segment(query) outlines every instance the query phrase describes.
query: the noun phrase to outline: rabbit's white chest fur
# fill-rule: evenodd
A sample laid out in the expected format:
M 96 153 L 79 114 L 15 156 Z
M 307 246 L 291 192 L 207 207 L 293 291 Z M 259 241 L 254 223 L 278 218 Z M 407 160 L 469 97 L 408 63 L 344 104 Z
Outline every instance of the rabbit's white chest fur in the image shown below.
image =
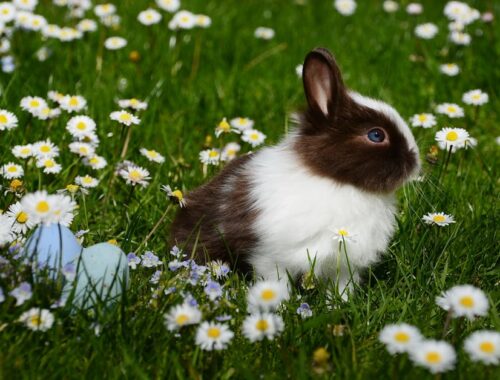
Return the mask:
M 356 241 L 347 243 L 347 255 L 350 268 L 356 277 L 357 270 L 376 262 L 380 253 L 386 249 L 395 228 L 395 202 L 394 195 L 377 195 L 362 191 L 352 186 L 337 183 L 331 179 L 312 174 L 308 168 L 303 165 L 291 147 L 293 135 L 277 146 L 263 149 L 253 157 L 246 169 L 251 176 L 250 196 L 253 204 L 258 211 L 258 215 L 253 227 L 258 238 L 258 243 L 251 255 L 250 261 L 259 276 L 270 278 L 285 276 L 287 271 L 293 276 L 308 272 L 311 267 L 311 262 L 315 259 L 315 271 L 317 275 L 334 279 L 337 274 L 339 243 L 333 239 L 335 229 L 346 228 Z M 340 278 L 336 280 L 345 285 L 348 280 L 349 272 L 344 252 L 340 256 Z

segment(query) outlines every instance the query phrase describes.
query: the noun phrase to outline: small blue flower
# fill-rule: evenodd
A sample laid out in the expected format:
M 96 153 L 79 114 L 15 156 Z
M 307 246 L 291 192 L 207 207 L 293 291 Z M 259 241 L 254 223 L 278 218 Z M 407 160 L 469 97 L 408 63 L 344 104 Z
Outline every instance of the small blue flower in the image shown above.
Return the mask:
M 141 258 L 143 268 L 144 267 L 150 268 L 152 267 L 156 267 L 162 265 L 162 261 L 152 252 L 151 251 L 147 251 Z
M 168 287 L 170 288 L 166 288 L 164 291 L 164 294 L 167 295 L 168 295 L 175 292 L 177 290 L 176 287 Z
M 157 270 L 151 277 L 149 282 L 153 284 L 158 284 L 159 281 L 161 276 L 162 272 L 161 270 Z
M 204 289 L 204 292 L 208 295 L 209 299 L 213 301 L 222 296 L 222 287 L 219 283 L 215 281 L 209 280 L 207 284 Z
M 21 305 L 32 297 L 32 289 L 30 284 L 26 282 L 22 282 L 18 287 L 12 290 L 9 294 L 14 297 L 16 298 L 16 306 L 20 306 Z
M 127 255 L 128 265 L 131 269 L 135 270 L 136 269 L 138 264 L 140 264 L 141 260 L 136 254 L 132 252 Z
M 231 320 L 233 318 L 230 315 L 226 314 L 223 315 L 215 317 L 216 320 L 220 322 L 223 322 Z
M 308 303 L 302 303 L 297 310 L 297 314 L 299 314 L 303 320 L 304 319 L 311 317 L 313 313 Z
M 70 282 L 74 280 L 76 276 L 76 268 L 75 264 L 71 263 L 67 263 L 62 269 L 62 273 L 64 276 L 66 280 Z

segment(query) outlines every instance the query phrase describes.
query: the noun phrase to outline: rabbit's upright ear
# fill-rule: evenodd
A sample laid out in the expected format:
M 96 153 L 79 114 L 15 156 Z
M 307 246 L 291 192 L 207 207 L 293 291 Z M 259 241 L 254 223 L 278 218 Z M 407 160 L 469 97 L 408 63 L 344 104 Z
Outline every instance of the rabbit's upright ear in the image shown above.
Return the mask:
M 346 94 L 346 92 L 339 68 L 330 52 L 323 48 L 317 48 L 309 53 L 306 57 L 303 67 L 303 83 L 305 93 L 310 109 L 315 112 L 319 112 L 326 117 L 333 116 L 338 105 Z

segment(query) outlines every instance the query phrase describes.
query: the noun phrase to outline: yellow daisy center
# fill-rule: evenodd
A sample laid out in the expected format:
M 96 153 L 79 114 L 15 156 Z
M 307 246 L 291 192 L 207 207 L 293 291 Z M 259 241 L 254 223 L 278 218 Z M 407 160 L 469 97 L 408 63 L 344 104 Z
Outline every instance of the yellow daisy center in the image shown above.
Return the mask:
M 88 161 L 92 164 L 97 164 L 99 162 L 98 158 L 94 157 L 92 158 Z
M 74 97 L 71 97 L 69 101 L 69 104 L 72 106 L 77 106 L 79 103 L 78 98 Z
M 17 172 L 17 167 L 15 166 L 9 166 L 7 169 L 8 172 L 13 173 Z
M 83 146 L 79 148 L 79 151 L 80 153 L 85 155 L 88 154 L 88 149 L 84 146 Z
M 238 122 L 241 126 L 242 125 L 246 124 L 247 120 L 246 118 L 238 118 Z
M 265 330 L 266 332 L 269 327 L 269 323 L 266 320 L 262 319 L 258 321 L 255 326 L 257 330 L 264 332 Z
M 456 141 L 458 139 L 458 135 L 457 132 L 453 131 L 451 131 L 446 134 L 446 139 L 449 141 Z
M 43 145 L 40 147 L 40 151 L 44 153 L 47 153 L 51 151 L 51 150 L 50 146 L 46 145 Z
M 148 155 L 152 158 L 154 158 L 158 157 L 158 153 L 157 152 L 153 150 L 149 150 L 148 152 L 147 150 Z
M 142 177 L 141 173 L 137 170 L 132 170 L 129 172 L 129 176 L 132 180 L 137 181 L 138 181 L 143 178 Z
M 225 132 L 229 132 L 230 130 L 230 126 L 226 119 L 224 119 L 219 123 L 218 128 L 219 129 Z
M 76 124 L 76 128 L 79 130 L 83 130 L 82 131 L 86 129 L 87 126 L 86 125 L 84 122 L 81 121 Z
M 397 332 L 394 336 L 394 338 L 397 342 L 401 343 L 405 343 L 409 341 L 410 340 L 410 336 L 407 333 L 403 332 L 399 331 L 401 332 Z
M 462 306 L 466 308 L 470 308 L 474 307 L 475 302 L 472 296 L 465 296 L 461 298 L 459 302 Z
M 489 354 L 493 353 L 495 349 L 495 345 L 491 342 L 487 341 L 486 342 L 482 342 L 479 346 L 479 347 L 481 351 Z
M 4 8 L 3 10 L 2 8 L 2 14 L 7 15 L 11 12 L 9 10 L 8 8 Z
M 37 100 L 31 100 L 29 104 L 30 104 L 30 106 L 35 108 L 40 106 L 40 102 Z
M 41 213 L 45 213 L 49 211 L 50 207 L 47 201 L 43 200 L 41 201 L 39 201 L 36 206 L 36 211 Z
M 0 114 L 0 123 L 3 124 L 7 123 L 8 119 L 7 118 L 4 114 Z
M 433 221 L 438 223 L 443 222 L 447 219 L 442 215 L 436 215 L 433 217 Z
M 189 21 L 189 17 L 185 16 L 182 16 L 180 20 L 185 23 Z
M 442 361 L 442 356 L 440 353 L 433 351 L 428 353 L 427 353 L 425 358 L 428 363 L 432 364 L 436 364 Z
M 344 229 L 340 229 L 338 232 L 339 235 L 346 237 L 349 235 L 348 231 Z
M 180 190 L 176 190 L 172 192 L 172 196 L 176 197 L 178 200 L 182 200 L 183 198 L 183 194 Z
M 427 120 L 427 116 L 424 114 L 420 114 L 418 117 L 419 121 L 421 122 L 425 122 Z
M 257 133 L 253 133 L 250 135 L 250 139 L 253 140 L 257 140 L 259 139 L 259 135 Z
M 47 168 L 51 168 L 55 166 L 55 164 L 53 160 L 48 160 L 44 161 L 44 166 Z
M 89 176 L 86 176 L 82 178 L 82 182 L 86 184 L 91 184 L 93 182 L 93 178 Z
M 207 332 L 208 337 L 214 339 L 218 338 L 221 334 L 221 332 L 219 328 L 215 327 L 210 327 Z
M 25 155 L 30 154 L 31 150 L 30 148 L 22 148 L 20 151 L 21 154 Z
M 276 293 L 274 290 L 270 289 L 266 289 L 261 292 L 261 298 L 264 300 L 268 301 L 272 300 L 276 297 Z
M 176 323 L 179 325 L 184 325 L 187 321 L 188 323 L 189 318 L 186 314 L 181 314 L 176 317 Z
M 455 113 L 456 111 L 456 107 L 452 106 L 448 106 L 447 109 L 448 112 L 451 113 Z
M 472 97 L 472 99 L 477 100 L 479 100 L 481 96 L 479 95 L 481 94 L 474 94 Z
M 11 181 L 10 186 L 11 189 L 15 190 L 22 186 L 23 182 L 17 179 L 15 179 Z
M 122 113 L 119 118 L 122 121 L 130 121 L 131 119 L 131 115 L 127 113 Z
M 217 151 L 213 150 L 209 152 L 209 157 L 212 158 L 218 157 L 219 153 Z
M 27 222 L 28 218 L 28 214 L 26 212 L 22 211 L 17 214 L 16 219 L 17 222 L 23 224 Z
M 75 194 L 79 187 L 78 185 L 70 184 L 71 185 L 67 185 L 66 188 L 68 191 L 69 192 Z
M 30 324 L 30 325 L 35 326 L 40 326 L 42 322 L 42 320 L 39 315 L 33 315 L 35 316 L 31 316 L 29 320 Z

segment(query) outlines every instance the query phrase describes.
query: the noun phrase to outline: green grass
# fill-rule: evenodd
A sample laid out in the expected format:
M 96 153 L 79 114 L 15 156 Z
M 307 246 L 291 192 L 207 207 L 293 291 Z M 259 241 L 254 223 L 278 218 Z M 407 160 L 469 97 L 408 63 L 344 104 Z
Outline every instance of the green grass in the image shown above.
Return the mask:
M 433 378 L 426 370 L 414 367 L 407 357 L 391 357 L 376 337 L 384 324 L 402 321 L 418 326 L 426 337 L 441 339 L 446 313 L 435 305 L 434 297 L 455 284 L 473 284 L 486 292 L 490 300 L 489 316 L 472 321 L 454 320 L 445 339 L 457 347 L 457 369 L 443 375 L 442 379 L 486 379 L 500 376 L 498 369 L 472 363 L 462 349 L 463 338 L 476 329 L 499 329 L 498 204 L 499 147 L 494 140 L 499 134 L 499 30 L 496 24 L 483 24 L 480 20 L 467 28 L 474 39 L 469 47 L 457 47 L 447 41 L 447 22 L 442 13 L 444 2 L 424 0 L 425 14 L 411 17 L 401 10 L 394 14 L 384 14 L 378 1 L 359 1 L 355 16 L 341 17 L 329 1 L 309 0 L 302 6 L 293 1 L 182 1 L 184 9 L 209 15 L 213 21 L 211 28 L 177 32 L 177 46 L 169 49 L 168 13 L 161 24 L 149 28 L 137 23 L 136 15 L 153 1 L 116 1 L 123 24 L 115 31 L 100 26 L 98 31 L 74 42 L 43 41 L 38 33 L 14 31 L 11 47 L 18 66 L 13 74 L 0 74 L 0 107 L 19 116 L 19 128 L 0 134 L 0 165 L 15 160 L 10 151 L 11 146 L 50 137 L 62 149 L 63 172 L 57 176 L 43 175 L 41 180 L 34 164 L 27 169 L 24 184 L 29 193 L 41 187 L 53 193 L 71 183 L 77 174 L 94 174 L 102 183 L 84 199 L 76 198 L 81 208 L 71 227 L 73 231 L 89 228 L 85 246 L 115 238 L 125 253 L 135 251 L 169 204 L 159 184 L 167 184 L 188 191 L 205 182 L 198 154 L 222 117 L 249 116 L 268 137 L 265 144 L 277 143 L 290 127 L 289 114 L 305 105 L 301 81 L 294 70 L 312 48 L 324 45 L 336 55 L 348 87 L 393 104 L 405 119 L 419 112 L 433 112 L 435 104 L 446 102 L 460 103 L 463 92 L 479 87 L 491 97 L 475 118 L 472 106 L 465 106 L 465 119 L 438 118 L 438 126 L 430 130 L 413 129 L 422 154 L 425 181 L 411 184 L 399 191 L 398 230 L 382 261 L 364 274 L 363 281 L 349 301 L 329 308 L 326 298 L 326 284 L 317 284 L 313 290 L 297 289 L 282 313 L 286 326 L 282 335 L 272 342 L 248 343 L 239 331 L 245 312 L 245 280 L 234 274 L 225 286 L 233 296 L 216 310 L 206 300 L 200 287 L 191 287 L 166 269 L 162 279 L 163 286 L 184 286 L 200 300 L 206 320 L 227 312 L 234 317 L 229 323 L 236 335 L 228 349 L 220 352 L 203 352 L 194 345 L 195 328 L 188 328 L 177 338 L 163 326 L 163 314 L 183 299 L 178 292 L 150 303 L 153 285 L 148 283 L 154 269 L 140 268 L 131 272 L 130 288 L 118 304 L 92 312 L 72 311 L 70 306 L 55 311 L 56 323 L 47 333 L 33 332 L 16 321 L 21 312 L 35 306 L 48 308 L 57 296 L 53 284 L 36 284 L 33 298 L 18 308 L 6 293 L 30 276 L 21 268 L 0 267 L 0 284 L 7 298 L 0 306 L 0 378 L 260 378 L 405 378 L 414 379 Z M 65 148 L 72 138 L 65 130 L 67 113 L 52 122 L 33 120 L 19 106 L 20 98 L 30 95 L 46 96 L 48 89 L 83 96 L 89 101 L 87 114 L 96 120 L 101 143 L 97 152 L 108 160 L 108 167 L 97 173 L 85 167 Z M 151 185 L 133 191 L 119 178 L 111 182 L 122 144 L 121 129 L 108 115 L 118 108 L 114 99 L 130 97 L 148 100 L 149 108 L 140 115 L 142 123 L 134 127 L 127 158 L 151 170 Z M 442 175 L 446 153 L 440 151 L 436 165 L 424 161 L 438 129 L 447 126 L 465 127 L 478 141 L 477 148 L 455 153 Z M 155 252 L 166 262 L 170 259 L 167 239 L 174 208 L 144 248 Z M 424 225 L 420 217 L 435 210 L 453 214 L 458 222 L 445 228 Z M 432 41 L 417 40 L 413 34 L 414 25 L 428 21 L 436 23 L 441 31 Z M 68 24 L 62 9 L 45 0 L 36 9 L 53 23 Z M 325 347 L 331 355 L 324 376 L 314 373 L 311 354 L 319 347 Z M 127 48 L 115 52 L 102 49 L 103 39 L 114 34 L 128 39 Z M 156 149 L 168 158 L 162 166 L 150 163 L 138 153 L 141 146 Z M 462 69 L 457 78 L 440 75 L 438 64 L 455 61 Z M 274 27 L 277 36 L 269 42 L 252 37 L 256 26 Z M 295 293 L 312 306 L 314 316 L 302 321 L 295 312 L 300 303 Z M 500 5 L 492 1 L 470 1 L 471 6 L 499 13 Z M 40 63 L 34 54 L 43 45 L 53 50 L 49 60 Z M 11 194 L 0 197 L 0 209 L 6 209 L 15 200 Z M 334 325 L 347 325 L 343 337 L 331 333 Z M 128 58 L 133 49 L 142 57 L 137 63 Z M 128 83 L 125 90 L 118 84 L 124 77 Z M 95 324 L 102 326 L 99 337 L 94 332 Z M 102 70 L 97 70 L 96 61 L 102 58 Z M 209 177 L 219 171 L 209 167 Z M 224 139 L 237 141 L 237 135 Z

